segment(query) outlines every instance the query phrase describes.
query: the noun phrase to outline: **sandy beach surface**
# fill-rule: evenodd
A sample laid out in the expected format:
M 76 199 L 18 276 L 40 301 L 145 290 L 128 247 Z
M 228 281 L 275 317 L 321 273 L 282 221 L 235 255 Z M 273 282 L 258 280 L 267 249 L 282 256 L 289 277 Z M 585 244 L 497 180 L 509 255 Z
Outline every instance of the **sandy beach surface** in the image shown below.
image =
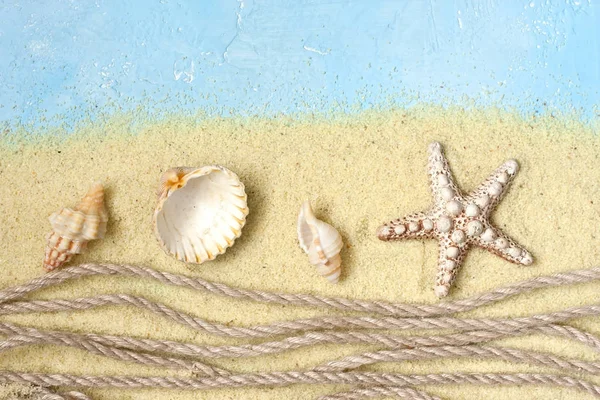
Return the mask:
M 433 241 L 380 242 L 373 233 L 382 222 L 430 207 L 431 199 L 426 169 L 428 144 L 434 140 L 442 143 L 460 188 L 471 191 L 506 159 L 516 158 L 522 169 L 493 216 L 494 223 L 531 251 L 536 261 L 530 267 L 517 266 L 480 249 L 470 251 L 449 298 L 458 299 L 537 276 L 600 265 L 600 139 L 591 126 L 566 117 L 524 118 L 501 110 L 471 111 L 426 108 L 376 112 L 330 118 L 217 119 L 200 116 L 171 116 L 159 121 L 133 122 L 132 115 L 114 116 L 105 123 L 82 125 L 72 134 L 49 137 L 15 131 L 0 137 L 0 287 L 6 288 L 45 274 L 41 266 L 49 224 L 46 217 L 63 206 L 74 206 L 94 180 L 105 183 L 110 221 L 105 239 L 90 243 L 89 251 L 73 260 L 72 265 L 84 262 L 131 263 L 251 289 L 402 302 L 436 303 L 432 288 L 437 268 L 437 243 Z M 158 178 L 169 167 L 214 164 L 223 164 L 238 174 L 246 186 L 250 212 L 241 237 L 225 255 L 202 265 L 185 265 L 162 252 L 151 227 Z M 333 311 L 251 303 L 125 277 L 94 277 L 69 282 L 28 297 L 38 299 L 73 298 L 112 293 L 127 293 L 142 296 L 204 319 L 230 325 L 243 326 L 322 315 L 344 315 Z M 122 305 L 84 311 L 2 316 L 1 320 L 41 328 L 173 340 L 215 345 L 248 343 L 193 331 L 149 312 Z M 78 349 L 38 344 L 5 351 L 0 358 L 0 370 L 103 375 L 137 375 L 190 376 L 186 372 L 147 367 L 88 354 Z M 304 199 L 310 199 L 317 216 L 338 228 L 344 238 L 342 281 L 334 286 L 318 275 L 297 244 L 296 216 Z M 224 389 L 204 391 L 92 389 L 84 391 L 97 400 L 116 399 L 196 400 L 203 399 L 310 399 L 348 387 L 298 385 L 282 388 Z M 598 302 L 598 284 L 588 284 L 537 291 L 462 315 L 474 317 L 517 317 Z M 207 360 L 212 364 L 240 372 L 308 369 L 328 360 L 377 348 L 364 345 L 321 345 L 258 358 Z M 410 373 L 477 372 L 564 372 L 521 364 L 486 360 L 449 359 L 429 361 L 376 364 L 361 370 Z M 508 387 L 479 387 L 465 385 L 423 388 L 446 399 L 564 398 L 591 399 L 591 395 L 564 388 Z M 593 361 L 599 358 L 588 348 L 567 340 L 533 335 L 496 342 L 505 345 Z M 572 325 L 600 335 L 599 318 L 581 318 Z M 11 398 L 6 387 L 1 398 Z

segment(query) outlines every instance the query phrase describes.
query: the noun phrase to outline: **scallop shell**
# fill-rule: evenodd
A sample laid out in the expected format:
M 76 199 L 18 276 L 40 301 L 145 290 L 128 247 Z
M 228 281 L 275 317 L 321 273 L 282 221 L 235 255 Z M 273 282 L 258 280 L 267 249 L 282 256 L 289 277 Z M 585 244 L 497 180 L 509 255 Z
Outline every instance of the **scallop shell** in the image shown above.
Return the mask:
M 155 234 L 161 246 L 166 253 L 184 262 L 200 264 L 213 259 L 227 250 L 240 235 L 248 214 L 247 199 L 244 186 L 235 173 L 224 167 L 217 165 L 210 165 L 198 168 L 180 167 L 170 169 L 163 174 L 158 192 L 158 202 L 153 218 Z
M 317 267 L 317 272 L 326 278 L 332 283 L 338 283 L 341 271 L 341 259 L 340 252 L 343 246 L 342 238 L 338 231 L 330 225 L 316 218 L 308 201 L 303 203 L 299 215 L 297 229 L 300 246 L 309 257 L 309 262 Z
M 73 256 L 84 252 L 88 241 L 103 238 L 105 233 L 108 217 L 104 205 L 104 189 L 101 183 L 95 183 L 81 201 L 74 209 L 64 208 L 52 214 L 49 218 L 52 230 L 46 237 L 47 243 L 43 265 L 47 272 L 55 269 L 70 261 Z

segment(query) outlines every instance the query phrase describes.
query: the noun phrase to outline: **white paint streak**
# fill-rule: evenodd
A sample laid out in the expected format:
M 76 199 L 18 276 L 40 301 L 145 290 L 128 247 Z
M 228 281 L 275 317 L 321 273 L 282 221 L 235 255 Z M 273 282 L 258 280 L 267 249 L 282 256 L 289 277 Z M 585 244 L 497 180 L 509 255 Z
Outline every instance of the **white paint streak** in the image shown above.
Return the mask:
M 99 87 L 103 89 L 108 89 L 113 87 L 116 83 L 112 76 L 114 75 L 112 71 L 115 65 L 115 60 L 111 58 L 111 62 L 107 65 L 101 67 L 99 74 L 101 77 L 102 82 Z
M 463 23 L 461 17 L 461 12 L 460 9 L 457 13 L 457 19 L 459 27 L 459 29 L 463 30 Z
M 429 0 L 430 21 L 431 25 L 432 35 L 432 40 L 431 47 L 434 51 L 439 49 L 440 45 L 439 45 L 437 24 L 435 17 L 435 9 L 434 5 L 433 0 Z
M 195 64 L 192 59 L 186 66 L 186 58 L 178 60 L 174 62 L 173 69 L 174 79 L 177 81 L 181 79 L 184 82 L 189 84 L 192 83 L 195 78 Z
M 242 19 L 242 12 L 245 7 L 245 5 L 244 0 L 238 0 L 239 5 L 239 9 L 236 13 L 237 17 L 237 28 L 240 29 L 241 29 Z
M 330 51 L 329 50 L 325 51 L 325 52 L 315 48 L 304 45 L 303 48 L 307 51 L 319 54 L 320 55 L 328 55 Z
M 222 65 L 226 63 L 231 64 L 229 59 L 229 55 L 228 51 L 231 46 L 239 37 L 240 33 L 243 29 L 242 27 L 243 21 L 243 14 L 248 12 L 245 11 L 246 5 L 245 0 L 237 0 L 238 4 L 239 2 L 238 8 L 236 11 L 236 30 L 235 34 L 225 48 L 222 56 L 223 62 L 218 65 Z M 252 3 L 250 3 L 250 7 L 252 7 Z

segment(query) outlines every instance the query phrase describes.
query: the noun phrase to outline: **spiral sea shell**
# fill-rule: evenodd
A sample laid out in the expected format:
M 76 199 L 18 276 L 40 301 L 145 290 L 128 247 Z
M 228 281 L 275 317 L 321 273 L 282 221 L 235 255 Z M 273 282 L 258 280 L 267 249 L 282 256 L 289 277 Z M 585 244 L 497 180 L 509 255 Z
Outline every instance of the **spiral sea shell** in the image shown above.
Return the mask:
M 104 189 L 101 183 L 95 183 L 78 205 L 74 209 L 64 208 L 52 214 L 49 219 L 53 230 L 47 236 L 47 245 L 43 265 L 46 270 L 50 271 L 59 267 L 70 260 L 74 255 L 82 253 L 86 248 L 88 241 L 101 238 L 105 235 L 108 218 L 104 205 Z
M 338 283 L 341 271 L 341 259 L 340 252 L 343 246 L 342 238 L 338 231 L 330 225 L 316 218 L 308 201 L 303 203 L 298 219 L 297 231 L 300 245 L 309 258 L 309 262 L 317 267 L 317 272 L 326 278 L 332 283 Z
M 154 213 L 154 231 L 161 246 L 166 253 L 188 263 L 202 263 L 224 253 L 240 235 L 248 214 L 247 199 L 244 186 L 236 174 L 224 167 L 215 164 L 198 168 L 180 167 L 171 169 L 165 172 L 161 179 L 158 192 L 158 203 Z

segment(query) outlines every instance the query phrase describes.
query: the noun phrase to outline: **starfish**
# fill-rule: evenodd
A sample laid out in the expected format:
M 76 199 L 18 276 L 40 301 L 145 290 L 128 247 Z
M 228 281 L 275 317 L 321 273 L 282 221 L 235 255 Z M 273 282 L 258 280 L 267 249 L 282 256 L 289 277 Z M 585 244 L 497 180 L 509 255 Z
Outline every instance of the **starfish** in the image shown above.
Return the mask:
M 514 160 L 508 160 L 497 169 L 475 190 L 466 196 L 461 192 L 455 183 L 447 161 L 438 142 L 429 145 L 428 171 L 434 201 L 432 206 L 428 211 L 412 214 L 401 219 L 396 219 L 377 228 L 377 235 L 381 240 L 388 241 L 415 238 L 430 238 L 439 240 L 439 267 L 434 290 L 435 294 L 441 298 L 447 295 L 459 268 L 468 250 L 473 246 L 483 248 L 513 263 L 525 265 L 529 265 L 534 261 L 530 253 L 490 223 L 490 215 L 500 201 L 518 171 L 518 163 Z

